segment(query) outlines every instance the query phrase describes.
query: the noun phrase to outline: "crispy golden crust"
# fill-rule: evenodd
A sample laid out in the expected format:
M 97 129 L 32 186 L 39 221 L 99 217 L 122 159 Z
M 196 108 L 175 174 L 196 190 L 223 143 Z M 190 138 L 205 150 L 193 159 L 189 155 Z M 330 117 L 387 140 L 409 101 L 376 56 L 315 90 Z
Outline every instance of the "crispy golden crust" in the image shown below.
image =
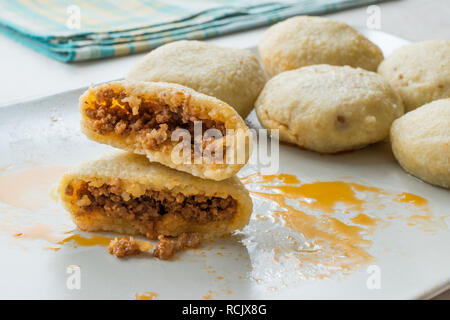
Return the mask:
M 82 115 L 81 127 L 84 134 L 92 140 L 138 154 L 144 154 L 151 162 L 158 162 L 177 170 L 183 171 L 205 179 L 223 180 L 235 175 L 248 160 L 250 152 L 246 151 L 251 149 L 252 138 L 244 138 L 246 144 L 237 144 L 235 153 L 245 152 L 244 163 L 209 163 L 205 160 L 202 164 L 190 163 L 186 164 L 181 161 L 173 161 L 171 153 L 178 142 L 164 144 L 164 148 L 150 150 L 144 147 L 136 135 L 121 136 L 113 132 L 106 134 L 101 134 L 95 131 L 93 125 L 93 120 L 86 115 L 86 110 L 93 107 L 97 90 L 111 89 L 117 92 L 121 91 L 126 93 L 128 101 L 157 101 L 175 107 L 188 101 L 190 112 L 195 116 L 201 119 L 208 119 L 223 123 L 226 129 L 235 129 L 234 139 L 252 136 L 244 121 L 234 109 L 225 103 L 215 98 L 200 93 L 180 85 L 159 82 L 119 81 L 88 89 L 80 98 L 80 111 Z
M 74 221 L 81 230 L 88 231 L 110 231 L 124 234 L 137 235 L 143 235 L 155 240 L 159 235 L 170 236 L 176 236 L 185 232 L 197 232 L 208 237 L 214 237 L 226 235 L 245 226 L 248 222 L 252 211 L 252 202 L 248 192 L 239 180 L 235 176 L 220 182 L 205 180 L 166 167 L 156 163 L 151 163 L 143 156 L 125 152 L 115 152 L 100 159 L 84 163 L 63 176 L 59 185 L 58 192 L 66 209 L 70 212 Z M 88 214 L 77 215 L 79 208 L 71 196 L 66 194 L 66 187 L 75 181 L 89 181 L 89 185 L 98 186 L 105 184 L 113 184 L 117 178 L 121 180 L 123 190 L 132 195 L 138 197 L 144 194 L 146 190 L 164 191 L 183 194 L 187 196 L 201 194 L 207 196 L 212 196 L 225 198 L 230 196 L 237 200 L 237 210 L 232 219 L 208 222 L 200 224 L 185 220 L 179 215 L 168 213 L 164 215 L 151 227 L 142 225 L 139 221 L 108 217 L 98 212 L 92 212 Z

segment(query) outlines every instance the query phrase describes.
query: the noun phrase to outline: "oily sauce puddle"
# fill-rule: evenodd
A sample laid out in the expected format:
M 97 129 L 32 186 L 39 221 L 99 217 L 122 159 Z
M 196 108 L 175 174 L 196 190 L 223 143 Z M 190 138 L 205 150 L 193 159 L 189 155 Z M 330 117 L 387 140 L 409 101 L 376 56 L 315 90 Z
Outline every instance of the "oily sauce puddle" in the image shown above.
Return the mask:
M 135 294 L 135 300 L 153 300 L 157 298 L 158 296 L 158 294 L 154 292 L 145 292 L 142 294 Z
M 369 252 L 372 242 L 372 235 L 376 229 L 388 226 L 392 220 L 401 221 L 406 227 L 414 227 L 425 232 L 433 233 L 447 228 L 445 221 L 434 216 L 429 207 L 428 201 L 424 198 L 410 193 L 395 193 L 373 187 L 351 182 L 339 181 L 320 181 L 309 183 L 300 181 L 296 176 L 287 174 L 271 175 L 262 175 L 257 173 L 241 179 L 249 190 L 254 201 L 255 212 L 250 223 L 243 231 L 245 237 L 244 242 L 249 250 L 253 266 L 253 277 L 258 281 L 269 278 L 283 282 L 291 282 L 281 278 L 295 275 L 299 279 L 323 279 L 336 274 L 345 275 L 376 260 Z
M 301 279 L 322 279 L 338 274 L 345 275 L 375 260 L 369 252 L 374 231 L 388 225 L 394 221 L 401 221 L 406 227 L 413 227 L 428 233 L 433 233 L 446 228 L 445 221 L 434 216 L 425 198 L 409 193 L 395 193 L 378 188 L 351 182 L 333 181 L 301 182 L 296 176 L 288 174 L 270 175 L 262 175 L 257 173 L 241 179 L 251 193 L 254 203 L 254 212 L 248 226 L 242 231 L 244 244 L 247 248 L 252 264 L 251 277 L 259 282 L 266 278 L 278 280 L 282 283 L 289 283 L 293 277 Z M 68 168 L 63 166 L 34 166 L 21 171 L 1 170 L 0 177 L 0 201 L 12 208 L 7 210 L 2 207 L 0 230 L 7 230 L 15 239 L 28 240 L 40 240 L 51 244 L 43 249 L 58 251 L 64 246 L 78 247 L 105 246 L 114 238 L 95 234 L 87 236 L 74 231 L 68 215 L 59 207 L 47 210 L 56 203 L 49 197 L 49 191 Z M 27 218 L 33 217 L 32 223 L 21 223 L 18 213 L 21 209 L 28 213 Z M 153 246 L 149 241 L 139 241 L 142 250 L 150 250 Z M 66 227 L 53 223 L 56 219 L 63 220 Z M 43 213 L 48 213 L 49 219 L 44 220 Z
M 18 171 L 2 170 L 4 172 L 0 172 L 0 201 L 16 208 L 22 208 L 33 211 L 46 207 L 52 200 L 49 195 L 49 191 L 53 184 L 57 183 L 60 178 L 69 168 L 65 166 L 50 165 L 52 166 L 40 166 L 36 165 Z
M 104 235 L 91 234 L 87 237 L 78 233 L 74 233 L 74 230 L 64 232 L 58 234 L 54 232 L 50 225 L 40 222 L 31 226 L 23 228 L 21 232 L 14 234 L 14 237 L 18 239 L 37 240 L 43 240 L 58 246 L 47 246 L 43 249 L 57 251 L 65 245 L 69 245 L 74 248 L 81 247 L 86 247 L 97 246 L 108 247 L 110 241 L 114 239 L 114 237 L 102 236 Z M 153 248 L 153 244 L 148 241 L 141 241 L 137 240 L 138 245 L 142 251 L 147 251 Z
M 68 214 L 59 207 L 55 209 L 56 202 L 51 196 L 52 189 L 62 176 L 70 167 L 54 165 L 43 166 L 39 165 L 33 165 L 20 170 L 11 170 L 11 166 L 0 167 L 0 203 L 6 204 L 0 208 L 0 231 L 7 231 L 14 239 L 31 240 L 40 240 L 53 244 L 42 248 L 49 250 L 58 251 L 62 246 L 67 245 L 74 247 L 108 246 L 113 237 L 92 234 L 87 237 L 74 232 L 73 228 L 61 227 L 52 220 L 63 220 L 66 225 L 72 225 Z M 137 241 L 142 251 L 150 250 L 153 246 L 149 241 Z

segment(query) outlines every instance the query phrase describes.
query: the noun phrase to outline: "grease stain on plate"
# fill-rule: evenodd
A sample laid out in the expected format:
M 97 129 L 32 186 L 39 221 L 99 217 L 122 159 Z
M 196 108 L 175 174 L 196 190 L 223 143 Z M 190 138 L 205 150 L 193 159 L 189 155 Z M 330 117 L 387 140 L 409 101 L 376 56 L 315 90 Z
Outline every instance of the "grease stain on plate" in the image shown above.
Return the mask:
M 114 238 L 95 234 L 86 237 L 79 233 L 75 233 L 73 228 L 68 229 L 52 223 L 55 216 L 62 218 L 70 225 L 70 219 L 63 209 L 56 209 L 52 208 L 56 202 L 52 199 L 51 194 L 52 187 L 59 181 L 63 174 L 67 172 L 69 167 L 56 165 L 48 166 L 34 165 L 18 170 L 11 170 L 12 166 L 10 165 L 0 168 L 0 201 L 10 207 L 7 209 L 0 209 L 3 212 L 0 230 L 5 230 L 12 234 L 14 239 L 31 240 L 41 240 L 60 246 L 44 246 L 43 249 L 56 251 L 60 250 L 62 246 L 68 244 L 75 248 L 79 246 L 83 247 L 98 246 L 107 247 Z M 147 241 L 138 241 L 138 244 L 142 251 L 147 251 L 153 248 L 153 244 Z M 39 215 L 29 215 L 28 212 L 39 212 L 51 217 L 49 223 L 40 221 L 43 217 Z M 25 214 L 19 215 L 20 210 L 26 210 Z M 32 222 L 30 218 L 34 218 Z
M 158 296 L 158 294 L 154 292 L 150 292 L 148 291 L 141 294 L 135 294 L 135 300 L 155 300 Z
M 204 296 L 203 297 L 204 300 L 211 300 L 214 298 L 212 297 L 213 293 L 211 290 L 208 290 L 207 294 Z
M 86 247 L 97 246 L 108 247 L 110 242 L 115 237 L 111 237 L 93 234 L 91 233 L 89 237 L 86 237 L 78 233 L 73 233 L 74 230 L 64 232 L 57 234 L 48 224 L 42 223 L 37 223 L 37 224 L 23 228 L 21 232 L 14 234 L 14 237 L 19 239 L 36 240 L 43 240 L 61 246 L 59 247 L 53 247 L 45 246 L 44 249 L 49 250 L 58 251 L 63 245 L 70 244 L 73 248 L 82 247 Z M 138 240 L 137 243 L 141 251 L 147 251 L 153 248 L 153 244 L 151 242 Z M 70 232 L 70 236 L 66 234 Z
M 61 243 L 64 239 L 64 235 L 54 233 L 54 232 L 50 225 L 45 223 L 39 222 L 30 226 L 24 227 L 18 232 L 14 234 L 14 238 L 33 240 L 44 240 L 51 243 L 57 244 Z
M 49 191 L 53 184 L 57 183 L 60 178 L 69 168 L 65 166 L 50 165 L 52 166 L 42 166 L 36 165 L 19 171 L 3 170 L 2 174 L 0 174 L 0 202 L 8 204 L 14 207 L 27 209 L 31 211 L 35 211 L 48 205 L 48 202 L 52 200 L 49 195 Z
M 278 284 L 285 285 L 295 280 L 322 279 L 337 275 L 347 275 L 376 260 L 369 251 L 372 245 L 372 236 L 375 230 L 387 226 L 395 220 L 400 221 L 407 227 L 413 226 L 425 232 L 434 233 L 447 228 L 445 221 L 435 216 L 431 211 L 427 200 L 420 196 L 408 193 L 395 193 L 375 187 L 344 181 L 320 181 L 303 184 L 296 176 L 287 174 L 273 175 L 262 175 L 257 173 L 241 179 L 250 191 L 253 199 L 255 212 L 249 224 L 243 231 L 244 238 L 243 243 L 247 246 L 252 262 L 252 276 L 258 283 L 263 282 L 278 281 Z
M 254 202 L 254 211 L 250 223 L 241 233 L 243 242 L 250 258 L 250 278 L 259 283 L 269 280 L 268 288 L 275 288 L 286 285 L 294 279 L 322 279 L 337 275 L 347 275 L 375 260 L 370 251 L 373 233 L 378 229 L 401 220 L 406 227 L 413 227 L 424 232 L 433 233 L 447 228 L 445 217 L 437 218 L 432 212 L 426 198 L 406 192 L 395 193 L 375 187 L 344 181 L 329 181 L 301 182 L 298 177 L 289 174 L 263 175 L 256 173 L 241 179 L 250 191 Z M 9 231 L 14 239 L 31 240 L 41 240 L 53 244 L 42 249 L 57 251 L 67 244 L 73 247 L 107 246 L 113 238 L 94 234 L 87 237 L 67 227 L 63 228 L 53 220 L 63 219 L 64 224 L 70 224 L 70 220 L 48 195 L 49 189 L 68 168 L 63 166 L 35 166 L 19 171 L 12 171 L 10 167 L 5 167 L 0 177 L 0 201 L 9 206 L 11 211 L 3 210 L 1 229 Z M 32 223 L 22 223 L 16 213 L 23 209 L 27 212 L 38 212 L 39 220 Z M 147 241 L 137 241 L 144 251 L 150 250 L 154 245 Z M 207 258 L 207 250 L 193 250 L 198 257 Z M 206 271 L 214 275 L 217 271 L 210 265 L 206 265 Z M 45 212 L 49 217 L 47 222 L 41 221 Z M 216 256 L 223 256 L 223 252 L 217 251 Z M 219 275 L 215 280 L 224 280 Z M 210 292 L 204 298 L 212 297 Z M 4 223 L 14 221 L 14 225 Z M 27 218 L 36 216 L 27 214 Z

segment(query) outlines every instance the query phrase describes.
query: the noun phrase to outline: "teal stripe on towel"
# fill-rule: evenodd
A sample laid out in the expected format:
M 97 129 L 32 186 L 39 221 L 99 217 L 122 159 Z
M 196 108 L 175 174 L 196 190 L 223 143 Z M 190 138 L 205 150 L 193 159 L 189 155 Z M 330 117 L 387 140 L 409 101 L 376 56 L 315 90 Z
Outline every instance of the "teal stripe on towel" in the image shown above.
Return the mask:
M 64 62 L 98 59 L 146 51 L 172 41 L 187 39 L 203 39 L 238 31 L 270 24 L 295 15 L 319 14 L 382 2 L 387 0 L 280 0 L 276 1 L 258 0 L 115 0 L 2 0 L 0 14 L 0 32 L 41 53 Z M 68 27 L 69 7 L 80 11 L 80 29 L 72 29 Z

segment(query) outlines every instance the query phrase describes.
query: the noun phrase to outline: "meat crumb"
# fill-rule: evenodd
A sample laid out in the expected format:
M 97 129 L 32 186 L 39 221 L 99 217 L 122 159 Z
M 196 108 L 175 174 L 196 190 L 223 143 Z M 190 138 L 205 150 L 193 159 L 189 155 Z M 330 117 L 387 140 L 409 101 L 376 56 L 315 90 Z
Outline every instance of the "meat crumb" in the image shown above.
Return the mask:
M 197 247 L 200 243 L 201 238 L 198 233 L 183 233 L 177 237 L 169 237 L 161 235 L 158 238 L 158 242 L 153 252 L 154 257 L 164 260 L 170 259 L 176 252 L 180 251 L 185 248 L 193 248 Z
M 123 90 L 116 91 L 110 88 L 103 88 L 98 90 L 95 95 L 95 99 L 85 111 L 85 115 L 90 119 L 93 130 L 103 135 L 113 133 L 122 137 L 126 137 L 131 134 L 135 135 L 145 149 L 154 150 L 159 150 L 167 146 L 167 142 L 171 142 L 170 138 L 173 132 L 179 128 L 188 130 L 194 137 L 194 121 L 202 121 L 202 135 L 209 129 L 213 128 L 219 130 L 226 137 L 226 130 L 225 123 L 209 119 L 205 119 L 192 115 L 192 111 L 190 107 L 190 96 L 184 97 L 174 97 L 173 105 L 171 106 L 159 99 L 148 100 L 144 100 Z M 204 141 L 204 145 L 208 145 L 210 141 Z
M 111 241 L 108 247 L 109 251 L 109 253 L 114 255 L 119 258 L 122 258 L 127 256 L 136 255 L 140 254 L 142 252 L 139 247 L 138 242 L 132 237 L 123 237 L 121 238 L 115 238 L 115 239 Z

